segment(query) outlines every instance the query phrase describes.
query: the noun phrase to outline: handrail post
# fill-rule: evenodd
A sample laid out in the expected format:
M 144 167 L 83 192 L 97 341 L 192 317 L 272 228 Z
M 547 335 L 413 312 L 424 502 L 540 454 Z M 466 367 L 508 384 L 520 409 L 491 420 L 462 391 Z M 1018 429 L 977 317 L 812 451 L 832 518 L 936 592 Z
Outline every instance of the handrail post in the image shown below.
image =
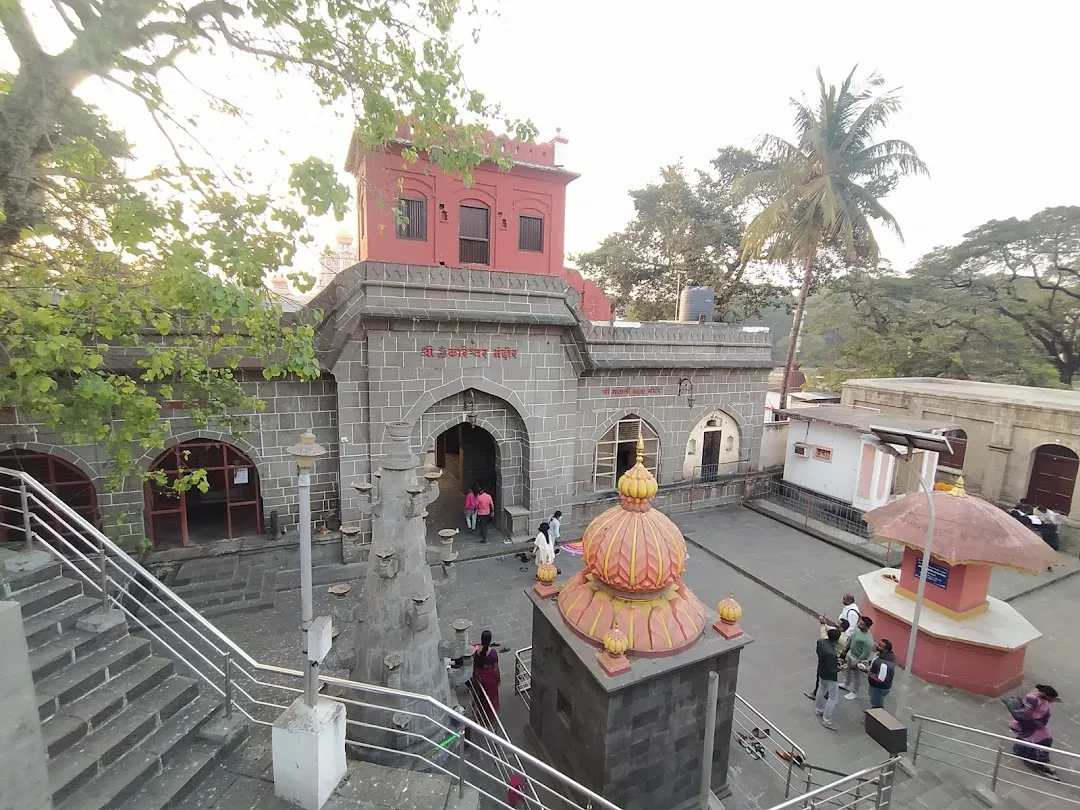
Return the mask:
M 700 810 L 709 810 L 709 799 L 711 791 L 712 767 L 716 721 L 718 693 L 718 673 L 714 671 L 709 671 L 708 694 L 705 717 L 705 729 L 702 764 L 700 794 Z
M 996 791 L 997 784 L 999 776 L 999 772 L 1004 751 L 1005 742 L 1001 742 L 998 746 L 991 778 L 991 782 L 990 791 Z
M 104 541 L 98 544 L 100 548 L 99 555 L 99 563 L 100 585 L 102 602 L 101 609 L 103 614 L 108 614 L 108 608 L 107 571 L 107 551 Z
M 918 726 L 917 724 L 915 740 L 912 752 L 912 763 L 914 764 L 917 760 L 918 753 L 923 727 L 923 721 L 921 718 L 917 718 Z
M 793 773 L 793 769 L 795 762 L 796 747 L 793 742 L 789 752 L 788 765 L 785 784 L 785 790 L 784 797 L 786 801 L 790 796 L 791 782 Z
M 875 799 L 875 810 L 886 810 L 891 804 L 893 779 L 895 772 L 895 762 L 890 762 L 886 766 L 879 774 L 877 780 L 877 789 Z M 888 796 L 885 796 L 885 790 L 887 784 L 889 791 Z
M 232 715 L 233 702 L 232 685 L 232 661 L 231 652 L 226 651 L 225 656 L 224 676 L 225 678 L 225 713 L 224 715 L 226 719 L 231 719 Z
M 463 798 L 464 792 L 465 760 L 465 738 L 466 728 L 463 723 L 459 732 L 458 747 L 458 771 L 457 778 L 458 784 L 459 800 Z
M 26 549 L 28 553 L 33 553 L 33 535 L 30 510 L 29 505 L 29 498 L 25 479 L 19 478 L 20 494 L 24 531 L 26 539 Z

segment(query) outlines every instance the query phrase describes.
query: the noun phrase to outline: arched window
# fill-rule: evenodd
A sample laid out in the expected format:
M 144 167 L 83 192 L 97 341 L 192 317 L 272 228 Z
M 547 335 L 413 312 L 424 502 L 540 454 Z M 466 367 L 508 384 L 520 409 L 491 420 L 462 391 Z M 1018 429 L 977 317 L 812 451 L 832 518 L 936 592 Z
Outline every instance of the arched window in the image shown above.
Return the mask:
M 658 463 L 660 453 L 660 443 L 656 432 L 646 421 L 635 415 L 627 415 L 621 419 L 607 431 L 597 444 L 594 469 L 594 490 L 599 491 L 615 489 L 620 476 L 636 464 L 637 443 L 640 438 L 644 443 L 643 465 L 659 480 Z
M 939 453 L 938 466 L 956 470 L 963 470 L 966 453 L 967 435 L 963 429 L 948 430 L 945 435 L 952 449 L 952 454 Z
M 490 265 L 490 209 L 479 203 L 459 205 L 459 261 L 464 264 Z
M 253 462 L 237 448 L 224 442 L 200 439 L 179 444 L 163 452 L 151 465 L 150 472 L 158 474 L 149 479 L 145 486 L 147 532 L 156 549 L 209 542 L 262 533 L 261 498 L 257 468 Z M 172 483 L 191 470 L 204 470 L 206 474 L 206 492 L 197 487 L 182 492 L 177 492 Z
M 100 519 L 95 486 L 91 480 L 75 465 L 57 456 L 26 449 L 15 449 L 0 453 L 0 466 L 25 472 L 34 478 L 93 525 L 100 526 Z M 0 542 L 24 540 L 24 532 L 14 526 L 22 526 L 21 509 L 21 498 L 16 485 L 11 479 L 0 481 L 7 489 L 0 491 L 0 512 L 7 516 L 0 519 Z M 59 543 L 53 531 L 42 529 L 41 534 L 50 545 L 63 551 L 64 547 Z M 51 521 L 50 525 L 62 535 L 68 536 L 71 532 L 59 521 Z

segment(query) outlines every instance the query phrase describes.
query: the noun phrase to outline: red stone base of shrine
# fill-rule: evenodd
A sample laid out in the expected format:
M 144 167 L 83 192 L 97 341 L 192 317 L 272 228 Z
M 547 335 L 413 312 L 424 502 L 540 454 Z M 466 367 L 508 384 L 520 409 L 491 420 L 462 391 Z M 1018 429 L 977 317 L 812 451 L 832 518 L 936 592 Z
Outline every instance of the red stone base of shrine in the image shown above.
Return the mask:
M 1001 650 L 934 636 L 920 629 L 913 671 L 915 675 L 931 683 L 957 688 L 978 694 L 997 697 L 1018 687 L 1022 681 L 1026 645 L 1014 650 Z M 875 639 L 887 638 L 892 642 L 899 666 L 907 668 L 905 660 L 911 625 L 864 602 L 861 608 L 864 614 L 874 619 L 873 632 Z

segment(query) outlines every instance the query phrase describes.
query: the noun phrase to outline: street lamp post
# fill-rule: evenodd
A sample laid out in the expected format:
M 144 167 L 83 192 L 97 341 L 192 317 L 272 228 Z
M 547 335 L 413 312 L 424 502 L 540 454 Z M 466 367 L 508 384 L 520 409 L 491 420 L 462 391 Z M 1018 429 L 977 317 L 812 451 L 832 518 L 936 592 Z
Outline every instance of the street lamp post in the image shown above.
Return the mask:
M 318 690 L 318 661 L 310 655 L 309 634 L 313 621 L 312 566 L 311 533 L 310 480 L 317 459 L 327 451 L 315 441 L 315 435 L 308 430 L 300 438 L 299 442 L 287 448 L 287 452 L 296 460 L 298 472 L 300 552 L 301 608 L 302 651 L 305 660 L 304 677 L 304 687 L 305 703 L 310 707 L 315 706 Z
M 912 623 L 905 660 L 907 675 L 897 700 L 897 717 L 902 719 L 910 698 L 912 671 L 927 579 L 929 570 L 935 530 L 935 507 L 931 488 L 925 480 L 921 470 L 916 470 L 916 479 L 928 503 L 928 525 L 921 569 L 919 575 Z M 952 453 L 952 448 L 945 436 L 892 428 L 871 426 L 870 430 L 881 443 L 880 447 L 886 453 L 896 458 L 910 461 L 914 450 L 919 449 L 931 452 Z M 896 445 L 907 447 L 907 452 L 903 455 L 895 449 Z

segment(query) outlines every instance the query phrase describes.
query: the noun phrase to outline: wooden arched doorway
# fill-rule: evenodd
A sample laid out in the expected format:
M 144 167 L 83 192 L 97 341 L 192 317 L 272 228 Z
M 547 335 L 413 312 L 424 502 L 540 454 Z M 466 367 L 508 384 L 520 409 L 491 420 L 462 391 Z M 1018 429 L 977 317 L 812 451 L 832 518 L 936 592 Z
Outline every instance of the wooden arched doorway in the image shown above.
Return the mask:
M 1067 515 L 1070 511 L 1080 460 L 1075 452 L 1064 446 L 1052 444 L 1038 446 L 1034 452 L 1027 499 L 1032 504 Z
M 184 545 L 205 544 L 262 532 L 261 498 L 257 467 L 243 452 L 226 442 L 211 440 L 194 440 L 179 444 L 163 452 L 151 465 L 150 472 L 164 474 L 165 483 L 150 479 L 145 486 L 146 520 L 147 535 L 156 550 Z M 176 492 L 173 485 L 182 472 L 205 469 L 208 486 L 206 493 L 194 487 L 185 492 Z
M 27 449 L 15 449 L 0 452 L 0 466 L 25 472 L 34 478 L 93 525 L 100 526 L 100 516 L 95 486 L 89 477 L 75 465 L 57 456 Z M 9 528 L 10 525 L 21 525 L 21 497 L 19 492 L 9 492 L 7 488 L 17 488 L 17 484 L 7 480 L 1 493 L 4 517 L 0 526 L 0 542 L 22 541 L 25 537 L 22 530 Z M 56 546 L 56 538 L 47 529 L 40 533 L 51 546 Z M 54 522 L 54 528 L 66 535 L 71 533 Z

